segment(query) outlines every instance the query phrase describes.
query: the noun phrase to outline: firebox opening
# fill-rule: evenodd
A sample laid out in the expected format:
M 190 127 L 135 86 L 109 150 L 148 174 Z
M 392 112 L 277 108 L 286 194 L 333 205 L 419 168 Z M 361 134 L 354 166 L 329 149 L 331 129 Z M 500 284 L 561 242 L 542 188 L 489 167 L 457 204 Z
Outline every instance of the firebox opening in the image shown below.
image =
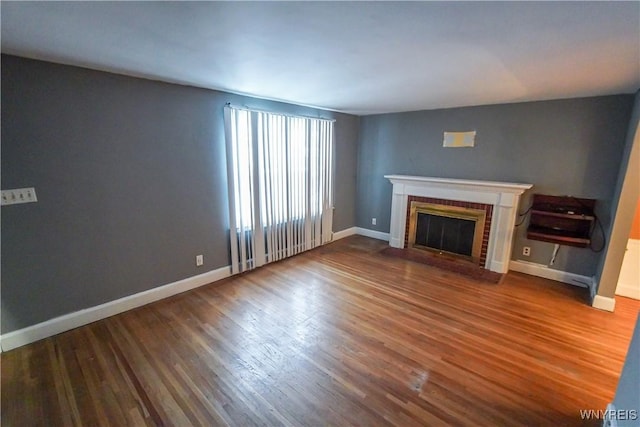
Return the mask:
M 411 202 L 409 236 L 409 247 L 451 254 L 478 263 L 480 258 L 486 213 L 484 210 L 417 202 Z

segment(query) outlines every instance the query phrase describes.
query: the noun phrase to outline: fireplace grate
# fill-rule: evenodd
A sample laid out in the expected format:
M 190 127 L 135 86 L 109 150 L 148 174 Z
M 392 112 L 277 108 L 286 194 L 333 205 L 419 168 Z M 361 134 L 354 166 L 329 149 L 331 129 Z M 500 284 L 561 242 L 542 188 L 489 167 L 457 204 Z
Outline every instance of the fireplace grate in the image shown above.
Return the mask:
M 418 212 L 417 216 L 416 227 L 415 245 L 460 255 L 471 257 L 473 248 L 476 221 L 430 214 Z
M 475 263 L 479 263 L 481 259 L 486 217 L 486 210 L 412 201 L 410 207 L 408 234 L 408 247 L 449 253 L 470 260 Z

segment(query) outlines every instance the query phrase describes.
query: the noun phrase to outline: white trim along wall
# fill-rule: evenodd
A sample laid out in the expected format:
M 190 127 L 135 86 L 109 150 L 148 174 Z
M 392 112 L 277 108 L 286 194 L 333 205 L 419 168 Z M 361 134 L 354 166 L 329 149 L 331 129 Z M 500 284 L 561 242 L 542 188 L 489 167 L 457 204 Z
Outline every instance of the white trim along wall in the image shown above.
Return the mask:
M 89 308 L 61 316 L 15 331 L 0 335 L 0 351 L 8 351 L 28 344 L 123 312 L 190 290 L 224 279 L 231 275 L 230 267 L 226 266 L 206 273 L 188 278 Z M 579 286 L 593 288 L 593 279 L 588 277 L 551 269 L 543 265 L 511 260 L 508 267 L 512 270 L 521 272 Z M 357 234 L 389 242 L 390 237 L 389 233 L 358 227 L 352 227 L 341 231 L 333 233 L 333 241 Z M 616 300 L 608 301 L 599 301 L 603 297 L 595 296 L 594 307 L 606 310 L 612 311 Z
M 515 271 L 552 280 L 569 284 L 580 287 L 588 288 L 590 291 L 592 299 L 593 297 L 595 288 L 593 277 L 585 276 L 550 268 L 546 265 L 516 260 L 511 260 L 509 264 L 509 270 Z
M 0 347 L 4 352 L 48 337 L 100 320 L 141 306 L 217 281 L 230 276 L 230 267 L 223 267 L 212 271 L 168 284 L 92 307 L 61 316 L 15 331 L 0 335 Z

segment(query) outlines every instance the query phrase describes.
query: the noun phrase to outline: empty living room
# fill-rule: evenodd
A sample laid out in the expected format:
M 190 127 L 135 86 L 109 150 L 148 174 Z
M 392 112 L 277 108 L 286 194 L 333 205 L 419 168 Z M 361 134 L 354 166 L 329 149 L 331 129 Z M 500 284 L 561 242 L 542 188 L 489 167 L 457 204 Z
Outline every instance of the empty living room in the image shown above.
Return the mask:
M 640 426 L 640 2 L 407 2 L 361 1 L 176 2 L 1 1 L 0 175 L 2 186 L 0 277 L 0 424 L 8 426 Z

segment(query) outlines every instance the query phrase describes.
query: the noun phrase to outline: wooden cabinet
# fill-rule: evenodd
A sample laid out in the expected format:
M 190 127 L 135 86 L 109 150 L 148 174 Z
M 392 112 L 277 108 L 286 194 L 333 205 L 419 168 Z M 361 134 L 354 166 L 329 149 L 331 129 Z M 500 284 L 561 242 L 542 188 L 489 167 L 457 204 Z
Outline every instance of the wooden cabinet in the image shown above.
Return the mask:
M 535 194 L 530 212 L 529 225 L 527 229 L 527 239 L 539 240 L 548 242 L 579 247 L 589 247 L 591 240 L 591 233 L 593 229 L 595 220 L 594 209 L 596 200 L 592 199 L 586 199 L 567 196 L 552 196 Z

